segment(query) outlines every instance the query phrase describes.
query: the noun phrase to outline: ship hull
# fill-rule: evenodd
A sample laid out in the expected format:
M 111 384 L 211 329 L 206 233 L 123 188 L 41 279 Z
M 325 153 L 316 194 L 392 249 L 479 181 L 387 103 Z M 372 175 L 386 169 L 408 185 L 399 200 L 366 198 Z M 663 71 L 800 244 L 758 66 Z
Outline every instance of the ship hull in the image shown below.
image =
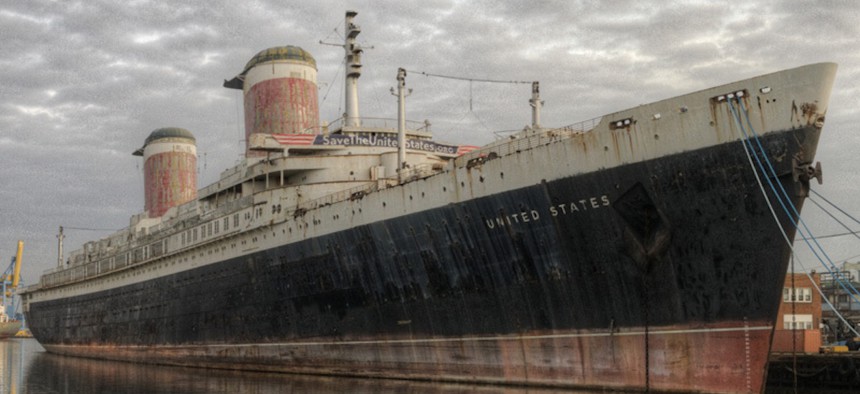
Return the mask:
M 768 207 L 741 141 L 734 141 L 605 170 L 540 182 L 535 185 L 389 219 L 275 247 L 155 279 L 85 295 L 29 304 L 28 318 L 33 333 L 48 351 L 72 355 L 170 364 L 305 373 L 559 386 L 690 392 L 758 392 L 764 383 L 767 354 L 790 250 L 778 226 L 793 238 L 789 215 L 777 211 L 778 224 Z M 800 209 L 791 158 L 815 153 L 820 129 L 811 126 L 767 134 L 762 140 L 779 176 L 773 180 L 791 192 L 792 203 Z

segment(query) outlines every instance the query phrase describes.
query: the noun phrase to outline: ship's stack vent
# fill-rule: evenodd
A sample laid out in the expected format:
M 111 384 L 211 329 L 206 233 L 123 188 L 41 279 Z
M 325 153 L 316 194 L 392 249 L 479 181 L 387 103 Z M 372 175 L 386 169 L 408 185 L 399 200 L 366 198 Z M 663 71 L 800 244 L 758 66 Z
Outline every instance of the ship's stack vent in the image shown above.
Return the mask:
M 293 134 L 305 133 L 310 134 L 318 132 L 319 119 L 316 60 L 309 53 L 296 46 L 284 46 L 266 49 L 254 56 L 246 65 L 244 71 L 231 80 L 225 81 L 224 86 L 229 88 L 242 89 L 244 94 L 245 124 L 245 141 L 253 133 L 278 134 L 282 133 Z M 246 157 L 265 155 L 265 153 L 248 150 L 246 143 Z
M 146 140 L 143 147 L 133 154 L 143 156 L 144 162 L 144 178 L 145 210 L 150 218 L 160 217 L 171 208 L 180 205 L 197 198 L 197 165 L 196 140 L 192 133 L 186 129 L 170 127 L 154 130 Z

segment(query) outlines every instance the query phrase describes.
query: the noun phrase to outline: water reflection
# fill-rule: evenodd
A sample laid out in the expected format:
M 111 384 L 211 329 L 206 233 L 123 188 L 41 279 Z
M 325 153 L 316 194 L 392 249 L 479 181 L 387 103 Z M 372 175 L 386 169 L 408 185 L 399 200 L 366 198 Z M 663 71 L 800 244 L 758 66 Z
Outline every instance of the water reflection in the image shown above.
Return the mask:
M 482 387 L 385 380 L 298 376 L 278 374 L 254 373 L 145 365 L 74 358 L 41 353 L 34 358 L 26 381 L 31 393 L 183 393 L 187 394 L 220 393 L 372 393 L 457 394 L 474 393 L 491 394 L 560 393 L 560 391 L 528 390 L 510 388 Z
M 274 393 L 359 393 L 464 394 L 468 393 L 491 394 L 550 394 L 571 393 L 570 391 L 543 389 L 468 385 L 334 377 L 322 377 L 228 371 L 136 364 L 59 356 L 46 353 L 33 340 L 18 340 L 23 344 L 39 350 L 11 351 L 18 355 L 30 354 L 28 362 L 18 362 L 26 367 L 26 392 L 36 394 L 59 393 L 179 393 L 189 394 L 230 393 L 249 393 L 253 394 Z M 21 366 L 12 373 L 6 373 L 3 387 L 13 387 L 6 384 L 9 377 L 21 380 Z M 590 394 L 596 392 L 575 392 L 582 394 Z M 23 387 L 20 382 L 16 387 Z
M 24 341 L 16 339 L 1 339 L 0 344 L 0 374 L 0 393 L 6 393 L 15 394 L 23 392 L 25 363 L 24 356 L 28 353 L 27 346 L 33 347 L 37 347 L 37 352 L 42 350 L 36 341 Z
M 7 393 L 13 394 L 84 393 L 102 394 L 111 393 L 173 393 L 177 394 L 242 393 L 258 394 L 269 393 L 357 393 L 464 394 L 468 393 L 489 394 L 595 394 L 603 391 L 573 391 L 530 388 L 487 386 L 371 379 L 302 376 L 294 375 L 240 372 L 137 364 L 67 357 L 48 354 L 34 339 L 9 339 L 0 341 L 0 394 Z M 767 394 L 794 393 L 841 393 L 837 391 L 817 391 L 768 388 Z

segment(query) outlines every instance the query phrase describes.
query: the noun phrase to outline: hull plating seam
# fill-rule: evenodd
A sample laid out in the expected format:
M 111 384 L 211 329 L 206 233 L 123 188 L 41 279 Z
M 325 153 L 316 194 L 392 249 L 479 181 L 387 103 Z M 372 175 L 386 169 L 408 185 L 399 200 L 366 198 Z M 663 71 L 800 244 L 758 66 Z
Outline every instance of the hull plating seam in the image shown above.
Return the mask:
M 443 338 L 409 339 L 371 340 L 336 341 L 327 341 L 262 343 L 232 344 L 212 344 L 220 348 L 263 347 L 274 346 L 320 346 L 343 345 L 387 344 L 406 343 L 433 343 L 456 342 L 494 341 L 507 340 L 533 340 L 571 338 L 638 336 L 646 335 L 645 331 L 628 331 L 630 332 L 566 334 L 502 336 L 480 337 Z M 751 327 L 709 328 L 705 329 L 675 329 L 651 330 L 647 331 L 647 336 L 660 335 L 682 335 L 698 333 L 744 332 L 751 331 L 767 331 L 772 330 L 773 326 L 757 326 Z M 195 345 L 157 345 L 161 349 L 199 347 L 207 347 L 211 345 Z M 150 346 L 122 345 L 116 345 L 115 347 L 132 349 L 137 348 L 150 348 Z M 81 345 L 71 345 L 67 347 L 77 347 Z M 63 347 L 67 345 L 53 345 Z

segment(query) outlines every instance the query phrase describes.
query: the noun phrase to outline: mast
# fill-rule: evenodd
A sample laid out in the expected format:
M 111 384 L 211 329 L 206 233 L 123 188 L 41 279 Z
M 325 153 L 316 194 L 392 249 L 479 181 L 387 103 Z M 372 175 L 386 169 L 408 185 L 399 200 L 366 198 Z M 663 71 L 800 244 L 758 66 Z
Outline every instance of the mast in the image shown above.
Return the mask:
M 64 237 L 63 232 L 63 228 L 61 225 L 59 228 L 59 234 L 57 235 L 58 241 L 58 256 L 57 260 L 58 264 L 58 268 L 62 268 L 63 266 L 62 257 L 63 259 L 63 241 Z
M 405 98 L 407 95 L 405 84 L 406 70 L 399 67 L 397 76 L 398 86 L 397 92 L 398 106 L 398 165 L 397 172 L 400 173 L 406 166 L 406 131 L 405 102 Z
M 355 39 L 361 31 L 359 26 L 353 24 L 353 19 L 358 13 L 354 11 L 347 11 L 345 19 L 345 43 L 344 43 L 346 67 L 345 76 L 345 112 L 344 126 L 349 127 L 360 127 L 361 124 L 359 112 L 357 83 L 361 73 L 361 56 L 363 49 L 355 43 Z
M 539 82 L 535 80 L 532 84 L 532 97 L 529 101 L 530 105 L 532 108 L 532 129 L 540 129 L 540 111 L 542 106 L 544 102 L 540 99 L 539 92 Z

